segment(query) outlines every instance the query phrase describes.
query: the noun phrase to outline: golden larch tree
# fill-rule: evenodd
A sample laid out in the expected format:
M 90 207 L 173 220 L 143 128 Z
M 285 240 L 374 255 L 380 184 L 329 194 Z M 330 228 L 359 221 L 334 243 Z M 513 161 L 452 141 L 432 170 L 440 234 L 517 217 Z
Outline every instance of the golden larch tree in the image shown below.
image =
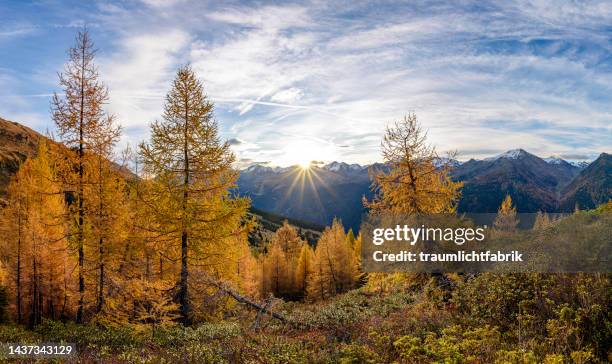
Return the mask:
M 313 272 L 314 266 L 314 252 L 312 248 L 307 244 L 303 244 L 300 253 L 297 264 L 295 277 L 296 287 L 300 294 L 300 298 L 304 298 L 307 293 L 307 287 L 308 281 L 310 277 Z
M 5 241 L 5 251 L 15 253 L 9 255 L 9 266 L 11 276 L 15 277 L 15 287 L 17 321 L 21 322 L 27 312 L 28 324 L 32 327 L 40 323 L 43 317 L 54 319 L 65 318 L 69 305 L 70 278 L 67 267 L 70 266 L 65 222 L 66 212 L 64 197 L 61 187 L 56 181 L 55 172 L 47 145 L 41 140 L 36 158 L 26 160 L 12 180 L 8 188 L 9 198 L 8 214 L 13 218 L 10 234 Z
M 211 260 L 213 256 L 218 258 L 228 251 L 235 251 L 237 247 L 231 247 L 231 236 L 243 233 L 241 223 L 249 203 L 247 199 L 232 197 L 229 191 L 235 185 L 238 175 L 232 167 L 235 158 L 228 143 L 219 141 L 218 124 L 213 115 L 213 106 L 204 93 L 203 86 L 190 66 L 184 66 L 179 69 L 166 98 L 162 120 L 153 122 L 151 126 L 151 139 L 149 143 L 142 143 L 140 149 L 145 169 L 153 178 L 154 182 L 147 205 L 151 208 L 159 230 L 159 239 L 164 240 L 165 253 L 176 256 L 180 264 L 176 298 L 178 302 L 183 323 L 188 325 L 193 322 L 193 308 L 190 295 L 190 272 L 192 268 L 213 271 L 224 259 Z
M 497 214 L 496 218 L 493 224 L 495 231 L 499 232 L 510 233 L 516 231 L 517 226 L 519 222 L 517 218 L 517 213 L 515 208 L 513 205 L 510 195 L 507 195 L 502 202 Z
M 84 318 L 85 296 L 85 232 L 87 203 L 85 193 L 86 188 L 91 184 L 87 177 L 87 170 L 91 155 L 97 142 L 107 137 L 111 139 L 119 131 L 113 124 L 113 119 L 103 109 L 108 100 L 108 90 L 99 78 L 99 74 L 94 62 L 95 52 L 94 45 L 86 29 L 77 34 L 75 44 L 68 52 L 68 61 L 65 65 L 63 72 L 59 74 L 59 83 L 64 95 L 54 94 L 52 101 L 52 115 L 61 137 L 63 143 L 69 147 L 72 152 L 63 172 L 63 178 L 69 192 L 73 194 L 75 200 L 71 206 L 71 210 L 75 217 L 74 236 L 72 240 L 78 255 L 79 297 L 76 321 L 82 323 Z
M 331 227 L 326 228 L 317 243 L 314 254 L 312 274 L 309 277 L 307 286 L 308 296 L 311 300 L 325 299 L 348 290 L 354 288 L 358 275 L 357 267 L 354 254 L 340 221 L 334 219 Z
M 451 154 L 445 159 L 439 158 L 435 148 L 429 145 L 426 140 L 427 135 L 421 128 L 415 114 L 410 114 L 401 120 L 388 127 L 382 142 L 382 153 L 384 162 L 389 170 L 372 171 L 374 179 L 373 186 L 377 196 L 371 201 L 363 201 L 372 213 L 385 212 L 396 214 L 429 213 L 446 213 L 455 211 L 461 183 L 452 181 L 449 175 L 452 160 L 455 155 Z

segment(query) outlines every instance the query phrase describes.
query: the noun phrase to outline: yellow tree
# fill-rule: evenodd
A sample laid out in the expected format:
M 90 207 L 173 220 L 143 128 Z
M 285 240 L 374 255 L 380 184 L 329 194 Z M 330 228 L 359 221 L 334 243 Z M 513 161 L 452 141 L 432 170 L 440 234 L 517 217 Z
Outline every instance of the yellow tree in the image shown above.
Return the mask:
M 261 296 L 260 286 L 259 282 L 261 281 L 261 270 L 259 269 L 257 260 L 253 255 L 247 241 L 242 240 L 237 243 L 239 247 L 239 252 L 238 259 L 236 263 L 237 282 L 242 291 L 248 295 L 256 298 Z
M 180 265 L 177 298 L 183 323 L 190 324 L 193 320 L 193 309 L 189 292 L 190 268 L 212 269 L 209 265 L 212 256 L 222 255 L 224 251 L 236 248 L 228 246 L 232 240 L 227 238 L 241 233 L 241 219 L 245 215 L 249 200 L 231 197 L 229 190 L 235 185 L 238 175 L 231 165 L 235 158 L 227 142 L 221 143 L 218 134 L 218 125 L 213 115 L 213 105 L 205 96 L 202 84 L 188 65 L 179 69 L 164 103 L 163 120 L 151 123 L 151 142 L 141 144 L 140 150 L 146 170 L 153 176 L 154 182 L 148 203 L 158 226 L 160 239 L 164 240 L 168 254 L 176 254 Z
M 327 298 L 346 291 L 354 287 L 358 276 L 357 266 L 355 262 L 355 257 L 352 248 L 346 238 L 343 226 L 338 220 L 334 219 L 331 227 L 326 228 L 318 242 L 314 253 L 313 268 L 312 273 L 308 281 L 308 294 L 309 298 L 314 300 Z
M 11 277 L 8 284 L 14 288 L 15 298 L 15 312 L 18 325 L 22 323 L 23 279 L 23 252 L 26 245 L 25 235 L 27 219 L 27 203 L 25 191 L 25 185 L 22 175 L 18 173 L 12 177 L 7 191 L 8 195 L 7 203 L 6 207 L 1 210 L 2 214 L 2 223 L 0 226 L 0 234 L 2 245 L 1 253 L 2 261 L 6 263 L 7 275 Z
M 69 277 L 67 271 L 69 256 L 64 223 L 65 213 L 65 204 L 61 187 L 56 181 L 55 173 L 46 143 L 40 141 L 37 158 L 29 159 L 22 165 L 9 186 L 9 212 L 16 221 L 12 224 L 14 229 L 8 242 L 7 251 L 13 251 L 16 255 L 11 257 L 12 262 L 8 265 L 13 271 L 10 275 L 15 277 L 16 305 L 18 322 L 22 321 L 22 309 L 28 312 L 30 326 L 35 326 L 41 322 L 42 317 L 58 318 L 64 316 L 68 303 Z
M 453 182 L 449 175 L 455 153 L 450 153 L 445 159 L 439 157 L 434 147 L 427 143 L 427 134 L 422 129 L 415 114 L 411 113 L 387 128 L 381 144 L 383 160 L 388 170 L 372 171 L 374 180 L 373 186 L 376 197 L 371 201 L 363 200 L 370 214 L 388 213 L 397 215 L 408 214 L 450 213 L 455 211 L 460 194 L 461 182 Z M 369 284 L 378 280 L 383 281 L 388 278 L 386 273 L 375 273 L 368 275 Z M 403 278 L 401 274 L 394 278 Z
M 263 293 L 266 294 L 271 293 L 277 297 L 282 297 L 282 291 L 286 284 L 285 282 L 287 278 L 287 268 L 285 255 L 279 244 L 272 243 L 268 246 L 268 250 L 263 259 Z
M 268 252 L 264 260 L 264 276 L 267 283 L 265 293 L 271 293 L 278 297 L 289 299 L 299 299 L 302 295 L 302 289 L 296 279 L 296 270 L 302 247 L 306 244 L 299 236 L 297 230 L 285 220 L 283 224 L 274 234 L 268 247 Z
M 312 248 L 307 244 L 303 244 L 302 248 L 301 248 L 296 270 L 295 279 L 297 289 L 300 293 L 300 298 L 304 298 L 307 293 L 307 288 L 308 280 L 313 272 L 314 267 L 313 259 L 314 261 L 314 253 Z
M 90 243 L 85 246 L 90 249 L 89 256 L 94 263 L 95 269 L 92 276 L 92 285 L 96 287 L 95 300 L 95 312 L 101 312 L 107 292 L 107 283 L 110 278 L 109 274 L 118 267 L 127 263 L 124 259 L 127 259 L 120 247 L 127 247 L 128 241 L 128 225 L 130 221 L 129 200 L 126 194 L 126 183 L 123 177 L 111 169 L 110 161 L 94 155 L 96 167 L 92 172 L 94 184 L 86 190 L 85 196 L 91 203 L 86 210 L 91 226 Z M 122 277 L 115 275 L 116 280 Z
M 383 212 L 398 214 L 425 213 L 445 213 L 455 211 L 456 205 L 459 195 L 460 182 L 453 182 L 448 174 L 451 167 L 451 162 L 454 155 L 449 155 L 445 162 L 439 158 L 435 148 L 426 143 L 426 133 L 421 129 L 415 114 L 410 114 L 387 128 L 382 144 L 383 160 L 390 170 L 386 173 L 382 171 L 374 172 L 374 185 L 377 195 L 372 201 L 364 201 L 366 206 L 374 213 Z
M 538 231 L 546 229 L 551 223 L 551 221 L 548 215 L 548 214 L 538 211 L 536 215 L 533 227 L 533 231 L 534 230 Z
M 508 233 L 516 231 L 516 228 L 519 222 L 516 216 L 516 209 L 513 207 L 511 198 L 508 194 L 503 201 L 499 209 L 495 220 L 493 225 L 495 230 L 499 232 L 508 232 Z
M 52 101 L 52 116 L 59 131 L 62 140 L 73 152 L 63 174 L 64 179 L 69 191 L 73 193 L 75 200 L 72 206 L 72 211 L 75 215 L 74 243 L 78 256 L 79 297 L 76 321 L 83 323 L 85 299 L 85 250 L 86 203 L 85 189 L 91 183 L 87 179 L 87 171 L 88 159 L 97 142 L 107 137 L 112 140 L 118 132 L 117 128 L 113 126 L 113 118 L 108 116 L 103 109 L 104 105 L 108 100 L 108 90 L 99 79 L 99 74 L 94 63 L 95 49 L 88 32 L 84 30 L 77 34 L 75 44 L 68 52 L 69 58 L 63 72 L 59 74 L 59 83 L 63 91 L 63 95 L 54 94 Z

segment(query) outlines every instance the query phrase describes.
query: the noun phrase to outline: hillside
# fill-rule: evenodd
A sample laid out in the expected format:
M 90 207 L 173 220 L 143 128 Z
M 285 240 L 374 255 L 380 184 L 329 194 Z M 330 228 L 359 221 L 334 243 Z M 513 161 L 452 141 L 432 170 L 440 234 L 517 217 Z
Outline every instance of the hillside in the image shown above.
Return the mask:
M 280 228 L 285 220 L 291 225 L 297 227 L 297 231 L 299 236 L 311 245 L 315 245 L 325 226 L 299 220 L 288 218 L 272 213 L 264 211 L 251 207 L 249 210 L 249 216 L 254 217 L 257 222 L 257 226 L 249 234 L 249 242 L 252 247 L 263 247 L 265 242 L 270 241 L 275 231 Z
M 18 123 L 10 121 L 0 118 L 0 206 L 6 196 L 6 189 L 12 176 L 19 168 L 20 164 L 24 162 L 28 157 L 36 154 L 39 141 L 43 136 L 33 130 Z
M 577 204 L 580 209 L 590 209 L 600 204 L 612 199 L 612 155 L 603 152 L 597 159 L 586 168 L 562 191 L 561 208 L 564 211 L 572 211 Z
M 309 221 L 321 225 L 329 225 L 335 217 L 340 218 L 346 228 L 358 229 L 362 216 L 365 211 L 361 201 L 363 196 L 371 197 L 370 180 L 367 167 L 336 162 L 322 167 L 312 166 L 307 171 L 297 166 L 282 168 L 274 168 L 255 165 L 241 172 L 238 182 L 238 189 L 240 193 L 251 198 L 254 207 L 263 210 L 305 221 Z
M 455 180 L 463 181 L 462 195 L 459 205 L 459 211 L 482 213 L 496 212 L 501 202 L 506 195 L 510 195 L 519 212 L 557 211 L 560 192 L 579 173 L 580 169 L 564 161 L 556 163 L 550 163 L 536 156 L 521 149 L 509 151 L 500 155 L 482 160 L 471 160 L 458 166 L 452 171 L 452 175 Z

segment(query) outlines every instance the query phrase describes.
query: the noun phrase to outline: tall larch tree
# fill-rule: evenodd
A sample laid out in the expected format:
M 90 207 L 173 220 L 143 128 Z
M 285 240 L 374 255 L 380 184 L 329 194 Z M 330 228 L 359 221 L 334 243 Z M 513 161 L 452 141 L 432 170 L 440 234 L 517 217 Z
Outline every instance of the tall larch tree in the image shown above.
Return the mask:
M 232 197 L 228 191 L 235 185 L 238 175 L 232 167 L 235 158 L 227 142 L 221 142 L 218 135 L 218 124 L 213 115 L 213 106 L 204 93 L 203 86 L 190 66 L 184 66 L 178 70 L 165 102 L 162 120 L 153 122 L 151 126 L 151 139 L 149 143 L 142 143 L 140 150 L 146 171 L 152 175 L 155 182 L 148 203 L 154 215 L 168 254 L 177 254 L 180 265 L 176 297 L 180 308 L 182 322 L 187 325 L 193 322 L 194 314 L 190 294 L 190 271 L 197 269 L 212 271 L 212 257 L 222 255 L 224 251 L 232 249 L 228 238 L 242 233 L 241 222 L 250 201 Z M 222 264 L 220 260 L 214 259 L 215 264 Z
M 96 51 L 87 29 L 76 34 L 75 45 L 68 50 L 68 61 L 65 65 L 63 72 L 59 74 L 59 84 L 63 91 L 62 95 L 54 94 L 52 101 L 52 115 L 61 137 L 63 143 L 73 151 L 63 177 L 68 190 L 72 193 L 75 200 L 70 209 L 75 216 L 74 236 L 72 240 L 78 255 L 78 266 L 79 296 L 76 320 L 79 324 L 84 321 L 85 298 L 85 277 L 86 273 L 85 262 L 85 243 L 86 209 L 88 204 L 85 194 L 85 190 L 91 183 L 87 177 L 91 153 L 95 143 L 105 132 L 114 133 L 116 128 L 112 126 L 113 120 L 103 109 L 108 100 L 108 90 L 99 78 L 99 74 L 94 62 Z
M 435 148 L 427 142 L 427 134 L 421 127 L 416 115 L 412 113 L 387 127 L 386 132 L 381 143 L 383 161 L 389 169 L 385 170 L 370 170 L 373 177 L 373 188 L 375 195 L 373 201 L 363 200 L 370 214 L 414 214 L 451 213 L 455 211 L 460 195 L 461 182 L 454 182 L 449 175 L 455 155 L 451 152 L 444 158 L 440 158 Z M 368 282 L 386 279 L 387 273 L 373 273 L 368 275 Z
M 26 243 L 26 227 L 28 214 L 25 187 L 25 182 L 20 174 L 18 173 L 12 177 L 7 193 L 8 191 L 7 205 L 1 210 L 2 214 L 2 222 L 0 229 L 2 246 L 0 250 L 2 261 L 6 263 L 6 268 L 9 272 L 9 286 L 13 286 L 15 299 L 15 313 L 17 324 L 21 324 L 23 319 L 23 254 Z
M 383 212 L 398 214 L 425 213 L 444 213 L 453 212 L 456 208 L 461 183 L 452 181 L 449 175 L 452 160 L 455 155 L 451 154 L 445 159 L 439 158 L 435 148 L 428 144 L 426 132 L 422 130 L 415 114 L 409 114 L 399 121 L 388 127 L 381 144 L 384 163 L 389 167 L 389 171 L 371 171 L 374 175 L 374 188 L 377 196 L 371 201 L 363 201 L 372 213 Z
M 85 193 L 86 199 L 91 202 L 86 210 L 90 216 L 92 231 L 92 246 L 97 267 L 96 288 L 96 301 L 95 312 L 100 312 L 104 304 L 105 294 L 105 285 L 107 278 L 107 264 L 116 247 L 120 242 L 125 240 L 127 218 L 126 204 L 124 204 L 126 187 L 124 178 L 117 171 L 112 168 L 111 161 L 113 157 L 113 149 L 120 136 L 120 128 L 115 125 L 112 116 L 107 116 L 107 120 L 96 129 L 92 131 L 90 143 L 91 163 L 87 174 L 90 184 Z

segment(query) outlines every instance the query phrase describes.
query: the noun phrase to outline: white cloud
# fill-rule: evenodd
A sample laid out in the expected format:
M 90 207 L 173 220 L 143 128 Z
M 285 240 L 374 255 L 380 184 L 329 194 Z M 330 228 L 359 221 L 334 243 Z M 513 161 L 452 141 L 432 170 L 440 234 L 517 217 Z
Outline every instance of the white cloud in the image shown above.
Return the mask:
M 191 61 L 215 105 L 225 137 L 248 141 L 234 147 L 242 160 L 283 162 L 283 148 L 302 139 L 321 146 L 330 156 L 352 162 L 373 161 L 379 159 L 379 143 L 386 124 L 412 111 L 417 113 L 432 140 L 441 150 L 458 149 L 464 158 L 483 156 L 481 151 L 521 148 L 543 155 L 581 153 L 610 150 L 612 130 L 612 81 L 610 60 L 609 26 L 612 22 L 612 4 L 601 0 L 587 4 L 550 1 L 479 2 L 477 12 L 472 4 L 439 2 L 380 6 L 374 11 L 365 3 L 312 1 L 297 5 L 268 4 L 232 5 L 185 0 L 173 1 L 143 0 L 147 6 L 132 6 L 123 2 L 99 4 L 98 23 L 115 41 L 101 60 L 102 76 L 111 89 L 111 109 L 136 139 L 161 112 L 162 101 L 177 66 Z
M 133 135 L 128 135 L 124 141 L 133 144 L 147 136 L 140 134 L 146 130 L 149 123 L 160 117 L 164 98 L 178 65 L 186 63 L 180 55 L 188 45 L 190 39 L 188 33 L 178 30 L 169 29 L 165 31 L 159 31 L 153 34 L 136 34 L 127 36 L 119 41 L 117 50 L 104 58 L 99 59 L 102 77 L 110 89 L 110 101 L 108 107 L 109 111 L 116 115 L 118 121 L 128 131 L 135 127 Z
M 271 96 L 271 100 L 276 102 L 283 103 L 292 103 L 300 99 L 303 95 L 303 91 L 295 87 L 290 87 L 292 88 L 285 89 L 278 92 Z

